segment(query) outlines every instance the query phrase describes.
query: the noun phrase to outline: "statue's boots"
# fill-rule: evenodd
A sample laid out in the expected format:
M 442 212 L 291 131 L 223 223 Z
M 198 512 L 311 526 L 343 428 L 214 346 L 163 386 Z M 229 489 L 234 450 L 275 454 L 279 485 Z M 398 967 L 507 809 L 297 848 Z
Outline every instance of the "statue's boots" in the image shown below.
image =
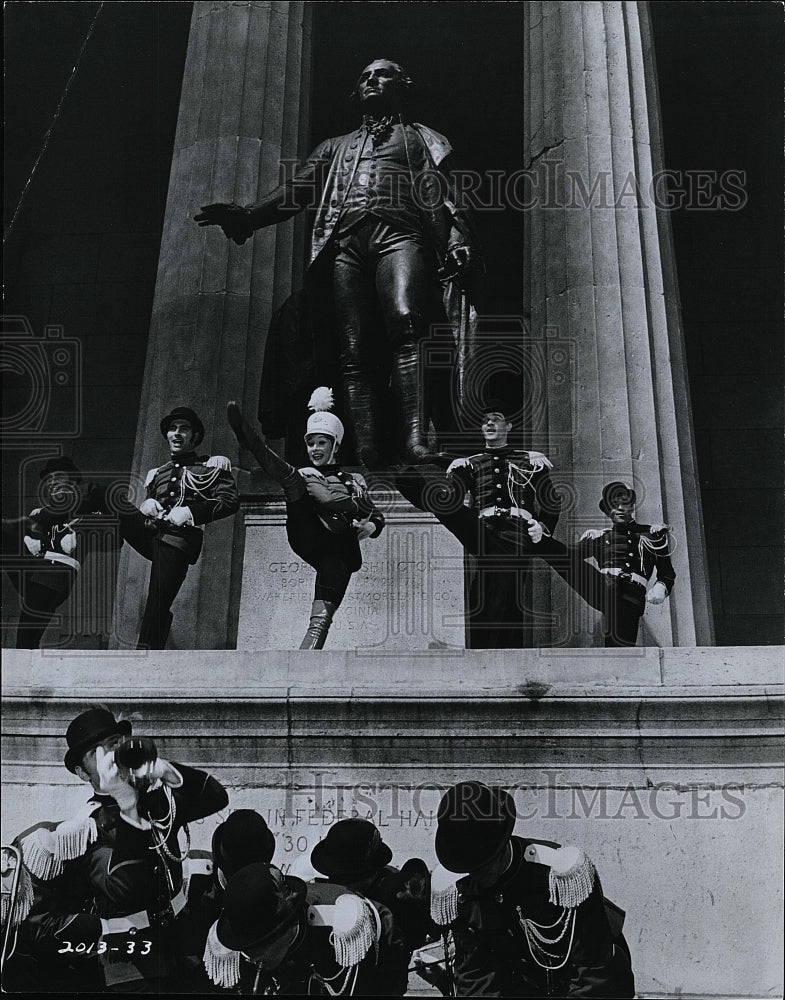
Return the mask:
M 417 344 L 409 342 L 401 346 L 395 353 L 391 374 L 391 390 L 402 434 L 400 451 L 405 462 L 409 464 L 422 464 L 434 460 L 427 443 L 427 425 L 423 415 L 424 403 L 424 388 L 421 377 Z
M 295 468 L 267 447 L 261 437 L 251 426 L 244 417 L 236 401 L 230 401 L 227 405 L 227 418 L 240 445 L 250 451 L 262 469 L 275 481 L 283 487 L 285 499 L 291 503 L 305 495 L 306 489 L 303 479 Z
M 323 647 L 337 607 L 333 602 L 318 600 L 313 601 L 309 625 L 300 647 L 301 650 L 309 650 L 322 649 Z

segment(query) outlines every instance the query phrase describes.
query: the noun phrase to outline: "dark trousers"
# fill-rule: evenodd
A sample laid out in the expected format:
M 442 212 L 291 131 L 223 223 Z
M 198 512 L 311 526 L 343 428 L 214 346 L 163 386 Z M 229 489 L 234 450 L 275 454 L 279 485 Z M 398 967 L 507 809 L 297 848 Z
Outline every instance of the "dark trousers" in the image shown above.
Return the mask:
M 328 601 L 337 607 L 341 604 L 352 575 L 362 564 L 358 541 L 354 529 L 344 534 L 335 534 L 329 531 L 318 518 L 312 500 L 307 495 L 293 502 L 287 502 L 287 536 L 291 549 L 316 571 L 314 599 Z
M 333 272 L 333 291 L 340 364 L 343 379 L 345 409 L 353 427 L 359 460 L 372 469 L 381 465 L 382 439 L 380 415 L 385 409 L 383 398 L 388 382 L 403 450 L 427 446 L 427 428 L 423 412 L 422 380 L 419 369 L 419 342 L 427 335 L 432 262 L 421 235 L 400 231 L 372 215 L 337 238 Z
M 545 537 L 535 545 L 528 533 L 528 522 L 507 516 L 480 520 L 476 511 L 463 505 L 460 495 L 442 480 L 429 481 L 414 470 L 408 470 L 395 477 L 397 489 L 417 508 L 432 513 L 461 543 L 471 558 L 465 561 L 466 642 L 468 648 L 521 648 L 532 644 L 531 630 L 535 624 L 533 610 L 526 606 L 525 592 L 532 560 L 550 550 L 554 540 Z
M 624 647 L 636 646 L 640 619 L 645 610 L 645 587 L 602 572 L 581 557 L 577 548 L 565 546 L 556 540 L 551 540 L 551 544 L 543 552 L 542 557 L 568 584 L 580 596 L 591 606 L 602 613 L 604 642 L 605 648 Z
M 151 566 L 147 599 L 142 618 L 137 648 L 161 649 L 165 647 L 172 621 L 171 607 L 185 579 L 189 564 L 189 557 L 184 551 L 165 542 L 156 531 L 151 531 L 146 527 L 147 519 L 138 512 L 120 518 L 121 535 L 134 549 L 151 562 Z

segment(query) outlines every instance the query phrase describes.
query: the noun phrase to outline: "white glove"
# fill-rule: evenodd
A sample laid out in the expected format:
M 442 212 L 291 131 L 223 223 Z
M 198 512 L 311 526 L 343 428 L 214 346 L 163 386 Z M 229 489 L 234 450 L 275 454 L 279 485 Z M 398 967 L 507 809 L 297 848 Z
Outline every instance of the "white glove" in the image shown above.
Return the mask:
M 42 550 L 42 543 L 40 539 L 31 538 L 33 537 L 26 535 L 24 537 L 24 544 L 31 555 L 36 556 L 40 555 Z
M 451 462 L 446 471 L 446 476 L 451 476 L 457 469 L 466 467 L 470 465 L 470 460 L 466 457 L 456 459 Z
M 647 602 L 654 605 L 662 604 L 668 595 L 666 585 L 662 582 L 657 582 L 648 592 L 646 598 Z
M 598 538 L 604 533 L 604 529 L 587 529 L 580 537 L 579 541 L 593 540 Z
M 358 541 L 362 541 L 370 537 L 373 533 L 375 529 L 375 525 L 368 518 L 364 519 L 356 519 L 352 522 L 357 534 Z
M 152 518 L 159 518 L 163 513 L 163 507 L 158 501 L 153 498 L 149 498 L 143 502 L 139 509 L 144 516 Z
M 137 793 L 119 774 L 113 751 L 108 752 L 100 745 L 96 747 L 95 762 L 100 784 L 99 792 L 110 796 L 115 799 L 122 812 L 134 811 L 137 803 Z
M 536 544 L 540 542 L 543 536 L 543 527 L 541 523 L 535 520 L 529 521 L 528 533 L 533 542 Z
M 77 537 L 75 532 L 69 532 L 63 536 L 60 541 L 60 550 L 66 555 L 72 555 L 77 546 Z
M 193 525 L 193 515 L 188 507 L 177 506 L 171 509 L 164 519 L 168 522 L 176 526 L 182 526 L 188 524 Z

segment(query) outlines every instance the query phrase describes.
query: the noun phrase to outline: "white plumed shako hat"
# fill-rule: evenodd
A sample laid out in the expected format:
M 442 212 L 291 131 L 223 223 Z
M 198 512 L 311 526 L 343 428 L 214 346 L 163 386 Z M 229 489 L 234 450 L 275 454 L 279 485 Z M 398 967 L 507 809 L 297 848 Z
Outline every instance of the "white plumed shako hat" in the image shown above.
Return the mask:
M 344 434 L 344 427 L 340 419 L 331 411 L 334 404 L 333 390 L 325 386 L 315 389 L 310 398 L 308 406 L 313 412 L 308 419 L 305 435 L 306 439 L 310 434 L 321 433 L 334 438 L 336 446 L 341 444 Z

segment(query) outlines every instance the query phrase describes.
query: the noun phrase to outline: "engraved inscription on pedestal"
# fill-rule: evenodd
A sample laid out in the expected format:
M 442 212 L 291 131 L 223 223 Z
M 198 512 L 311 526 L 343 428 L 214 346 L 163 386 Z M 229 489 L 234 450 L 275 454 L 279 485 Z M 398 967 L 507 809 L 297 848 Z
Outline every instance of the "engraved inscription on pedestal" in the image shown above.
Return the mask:
M 464 648 L 463 551 L 458 541 L 431 516 L 420 512 L 401 500 L 385 509 L 386 527 L 380 537 L 362 542 L 363 567 L 352 578 L 344 600 L 336 615 L 324 648 L 372 651 L 376 652 L 443 648 Z M 278 502 L 259 505 L 245 514 L 246 537 L 237 649 L 297 649 L 308 624 L 316 572 L 290 550 L 286 537 L 284 504 Z

